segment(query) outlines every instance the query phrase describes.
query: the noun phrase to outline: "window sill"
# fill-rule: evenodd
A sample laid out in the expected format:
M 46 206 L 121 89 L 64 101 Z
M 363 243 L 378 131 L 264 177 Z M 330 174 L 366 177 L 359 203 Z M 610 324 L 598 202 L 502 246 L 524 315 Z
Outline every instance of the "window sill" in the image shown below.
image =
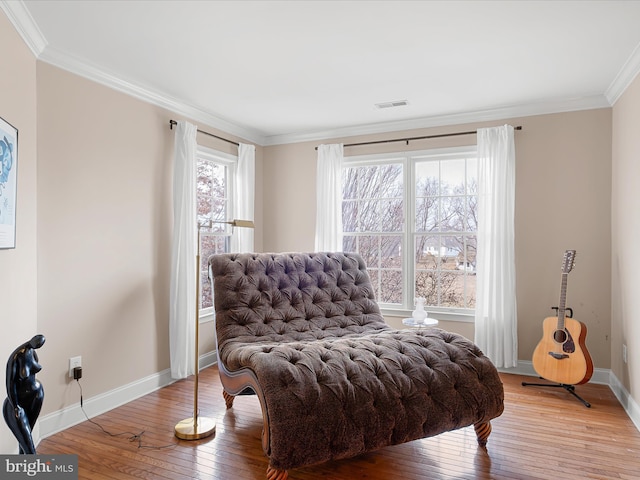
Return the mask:
M 215 316 L 214 313 L 213 308 L 208 308 L 200 311 L 199 318 L 199 323 L 201 324 L 211 322 L 213 321 Z
M 475 323 L 475 314 L 472 312 L 468 313 L 460 312 L 455 312 L 435 311 L 426 309 L 429 317 L 442 321 L 448 321 L 468 323 Z M 403 318 L 408 318 L 412 316 L 412 311 L 410 310 L 383 308 L 381 306 L 381 313 L 385 316 Z

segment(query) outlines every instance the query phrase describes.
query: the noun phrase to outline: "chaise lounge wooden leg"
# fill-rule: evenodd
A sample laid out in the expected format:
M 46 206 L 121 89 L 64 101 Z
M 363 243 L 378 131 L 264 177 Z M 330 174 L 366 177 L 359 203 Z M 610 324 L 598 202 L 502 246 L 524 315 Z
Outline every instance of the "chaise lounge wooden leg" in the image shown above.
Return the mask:
M 229 409 L 232 407 L 235 397 L 235 396 L 228 394 L 224 389 L 223 391 L 223 396 L 225 400 L 226 408 Z
M 281 470 L 272 468 L 274 467 L 268 466 L 267 471 L 267 480 L 286 480 L 288 477 L 288 471 L 286 470 Z
M 487 441 L 492 429 L 490 422 L 486 421 L 488 422 L 483 422 L 475 424 L 474 426 L 477 437 L 478 444 L 482 447 L 486 448 Z

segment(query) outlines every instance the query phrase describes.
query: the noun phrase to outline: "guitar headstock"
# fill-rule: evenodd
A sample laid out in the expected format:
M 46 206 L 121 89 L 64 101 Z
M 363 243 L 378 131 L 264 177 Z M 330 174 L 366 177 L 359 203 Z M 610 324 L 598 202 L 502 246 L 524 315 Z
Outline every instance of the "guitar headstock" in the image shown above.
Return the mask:
M 573 267 L 575 262 L 576 250 L 566 250 L 564 254 L 563 261 L 562 272 L 566 274 L 567 274 L 571 271 Z

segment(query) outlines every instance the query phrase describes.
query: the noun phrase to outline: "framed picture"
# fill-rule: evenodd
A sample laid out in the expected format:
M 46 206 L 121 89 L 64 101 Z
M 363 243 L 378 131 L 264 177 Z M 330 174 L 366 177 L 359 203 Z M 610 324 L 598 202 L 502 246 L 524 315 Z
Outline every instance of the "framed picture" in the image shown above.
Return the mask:
M 16 228 L 16 199 L 17 177 L 18 147 L 18 130 L 10 124 L 0 117 L 0 249 L 15 248 Z

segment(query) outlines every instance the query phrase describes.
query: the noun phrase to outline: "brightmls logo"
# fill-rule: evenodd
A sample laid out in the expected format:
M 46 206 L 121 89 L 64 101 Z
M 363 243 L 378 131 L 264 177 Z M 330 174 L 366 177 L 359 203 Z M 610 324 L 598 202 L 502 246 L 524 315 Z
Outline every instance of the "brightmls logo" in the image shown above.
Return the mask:
M 0 455 L 0 478 L 9 480 L 30 479 L 65 480 L 78 480 L 78 455 Z

